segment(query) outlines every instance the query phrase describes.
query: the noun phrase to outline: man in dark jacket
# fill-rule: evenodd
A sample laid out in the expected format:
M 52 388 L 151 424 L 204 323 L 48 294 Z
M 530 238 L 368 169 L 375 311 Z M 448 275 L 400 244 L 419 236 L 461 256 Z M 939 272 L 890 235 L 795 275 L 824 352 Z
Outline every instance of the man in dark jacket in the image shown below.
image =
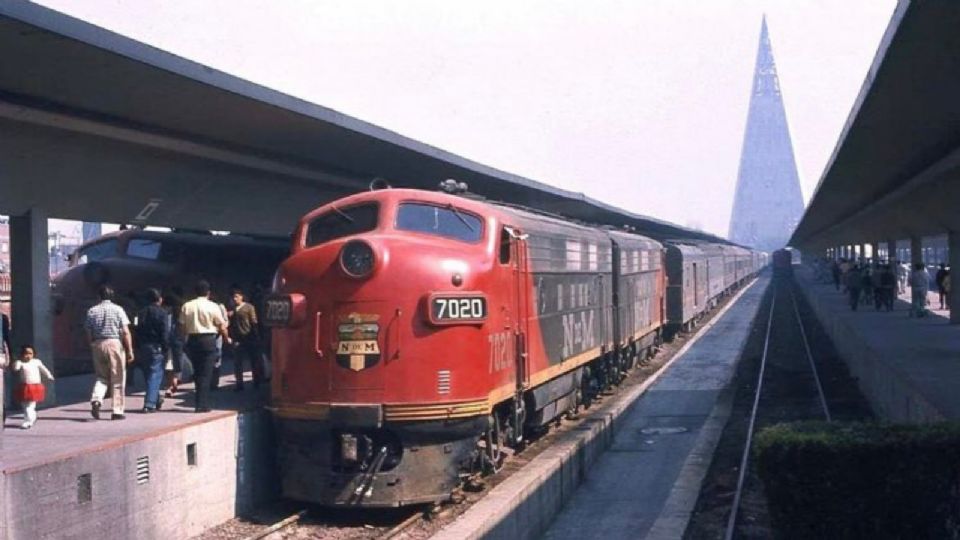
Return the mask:
M 162 308 L 162 298 L 158 290 L 151 288 L 146 291 L 146 299 L 149 304 L 137 313 L 134 337 L 136 352 L 136 365 L 144 374 L 146 381 L 146 392 L 142 412 L 147 413 L 155 412 L 162 407 L 163 399 L 160 393 L 171 325 L 171 315 Z
M 850 306 L 853 311 L 857 311 L 861 293 L 862 280 L 860 268 L 853 264 L 845 277 L 847 290 L 849 297 Z
M 251 366 L 254 388 L 259 387 L 264 377 L 260 343 L 259 326 L 256 309 L 253 304 L 246 302 L 244 292 L 236 287 L 232 292 L 232 298 L 234 305 L 234 310 L 230 313 L 229 330 L 234 341 L 233 345 L 234 371 L 236 382 L 235 391 L 242 391 L 244 387 L 243 372 L 244 360 L 248 361 Z
M 892 311 L 896 294 L 897 284 L 897 279 L 892 267 L 888 264 L 881 269 L 880 279 L 881 301 L 881 305 L 886 308 L 886 311 Z
M 935 280 L 937 287 L 939 299 L 940 307 L 941 310 L 946 309 L 946 293 L 943 282 L 948 273 L 944 263 L 940 263 L 939 268 L 935 276 Z

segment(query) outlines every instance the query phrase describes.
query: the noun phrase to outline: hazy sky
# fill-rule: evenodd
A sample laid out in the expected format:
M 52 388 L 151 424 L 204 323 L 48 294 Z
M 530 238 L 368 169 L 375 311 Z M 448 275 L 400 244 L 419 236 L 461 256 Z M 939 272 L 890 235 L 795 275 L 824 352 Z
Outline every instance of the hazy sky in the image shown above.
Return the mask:
M 762 13 L 766 13 L 806 201 L 811 196 L 857 95 L 896 3 L 892 0 L 785 0 L 483 1 L 161 0 L 40 0 L 42 4 L 204 64 L 368 121 L 491 166 L 588 195 L 624 208 L 726 236 L 731 209 Z

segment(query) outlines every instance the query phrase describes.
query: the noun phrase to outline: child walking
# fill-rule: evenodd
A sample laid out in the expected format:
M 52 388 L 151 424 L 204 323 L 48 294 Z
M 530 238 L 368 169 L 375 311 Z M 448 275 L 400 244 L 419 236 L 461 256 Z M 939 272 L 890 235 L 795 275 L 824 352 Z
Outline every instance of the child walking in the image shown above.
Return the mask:
M 37 419 L 36 405 L 45 399 L 45 388 L 42 382 L 41 375 L 50 381 L 54 380 L 53 376 L 40 359 L 34 357 L 35 352 L 32 346 L 26 345 L 20 348 L 20 356 L 15 362 L 13 367 L 14 371 L 19 371 L 21 375 L 21 382 L 16 391 L 16 398 L 23 406 L 25 413 L 25 420 L 21 425 L 21 429 L 29 429 L 33 426 Z

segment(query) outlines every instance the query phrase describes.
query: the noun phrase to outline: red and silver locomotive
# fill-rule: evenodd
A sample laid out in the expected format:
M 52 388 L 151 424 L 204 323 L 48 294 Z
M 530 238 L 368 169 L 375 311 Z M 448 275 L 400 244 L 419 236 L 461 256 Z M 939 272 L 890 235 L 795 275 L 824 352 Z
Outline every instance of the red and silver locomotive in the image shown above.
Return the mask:
M 273 409 L 277 422 L 282 489 L 286 497 L 329 505 L 392 506 L 445 500 L 464 474 L 499 462 L 503 447 L 521 445 L 527 435 L 592 400 L 601 390 L 617 382 L 633 364 L 651 354 L 667 329 L 690 329 L 706 311 L 767 264 L 765 254 L 731 246 L 675 242 L 665 245 L 636 234 L 576 223 L 557 216 L 446 193 L 389 188 L 355 195 L 325 205 L 302 218 L 293 237 L 292 253 L 276 273 L 273 296 L 267 300 L 265 318 L 274 327 Z
M 445 500 L 464 474 L 481 461 L 496 462 L 502 446 L 522 442 L 526 430 L 540 428 L 587 401 L 655 347 L 665 323 L 663 249 L 660 243 L 638 235 L 575 224 L 560 218 L 445 193 L 402 189 L 388 189 L 357 194 L 325 205 L 302 218 L 293 237 L 292 253 L 276 273 L 275 294 L 267 302 L 265 317 L 274 325 L 273 409 L 277 422 L 283 495 L 329 505 L 392 506 Z

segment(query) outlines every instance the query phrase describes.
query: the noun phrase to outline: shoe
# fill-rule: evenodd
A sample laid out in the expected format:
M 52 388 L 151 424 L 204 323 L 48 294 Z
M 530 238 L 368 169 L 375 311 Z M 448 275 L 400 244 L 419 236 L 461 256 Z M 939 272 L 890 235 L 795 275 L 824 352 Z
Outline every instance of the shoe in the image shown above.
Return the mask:
M 122 414 L 114 413 L 112 414 L 111 415 L 111 420 L 124 420 L 126 415 Z
M 99 420 L 100 416 L 101 402 L 91 402 L 91 414 L 93 418 Z
M 33 425 L 34 424 L 28 421 L 23 423 L 22 423 L 20 427 L 22 429 L 30 429 Z
M 156 406 L 156 411 L 160 411 L 164 402 L 164 397 L 159 395 L 158 400 Z
M 146 414 L 148 414 L 156 412 L 156 409 L 154 408 L 143 407 L 141 410 L 141 413 Z

